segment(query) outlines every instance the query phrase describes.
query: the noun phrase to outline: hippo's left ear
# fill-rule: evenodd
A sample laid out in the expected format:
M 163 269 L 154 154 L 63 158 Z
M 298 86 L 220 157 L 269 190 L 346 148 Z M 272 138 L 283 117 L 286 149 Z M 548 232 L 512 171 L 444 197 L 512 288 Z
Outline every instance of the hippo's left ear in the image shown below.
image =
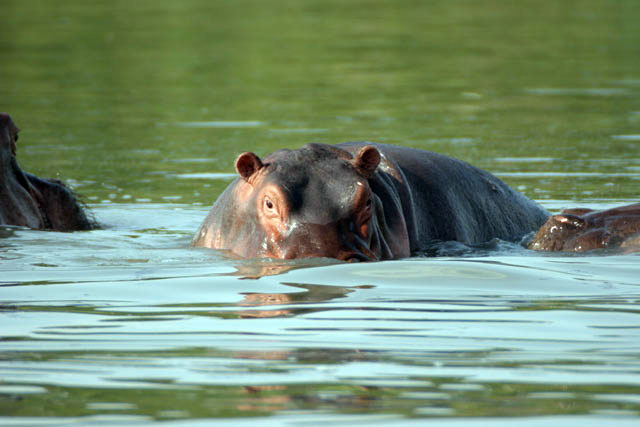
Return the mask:
M 236 161 L 236 170 L 244 180 L 248 181 L 250 177 L 263 167 L 263 164 L 261 160 L 257 155 L 252 152 L 245 152 L 238 157 Z
M 380 154 L 378 150 L 373 146 L 364 146 L 352 161 L 353 164 L 360 173 L 365 177 L 370 178 L 374 175 L 375 171 L 379 164 L 380 160 Z

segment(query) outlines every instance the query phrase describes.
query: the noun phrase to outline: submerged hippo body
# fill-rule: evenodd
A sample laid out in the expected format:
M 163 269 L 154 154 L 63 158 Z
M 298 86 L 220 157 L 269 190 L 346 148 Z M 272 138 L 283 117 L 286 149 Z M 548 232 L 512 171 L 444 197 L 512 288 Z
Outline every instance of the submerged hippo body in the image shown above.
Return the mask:
M 618 249 L 629 252 L 640 251 L 640 203 L 597 211 L 590 209 L 580 208 L 563 210 L 561 214 L 551 216 L 548 220 L 540 229 L 529 246 L 532 249 L 546 251 L 582 252 L 595 249 Z
M 24 226 L 36 229 L 45 229 L 61 231 L 86 230 L 94 227 L 93 222 L 88 219 L 83 209 L 71 191 L 60 180 L 42 179 L 23 171 L 18 164 L 16 157 L 16 145 L 19 130 L 8 113 L 0 113 L 0 224 Z
M 344 260 L 376 260 L 402 258 L 423 251 L 433 242 L 454 240 L 465 243 L 479 243 L 495 238 L 514 240 L 540 227 L 549 215 L 544 210 L 494 176 L 459 160 L 431 152 L 389 145 L 355 142 L 335 145 L 310 144 L 298 150 L 278 150 L 262 160 L 252 153 L 244 153 L 237 159 L 236 168 L 240 176 L 220 196 L 194 237 L 193 245 L 229 250 L 242 257 L 269 257 L 285 259 L 303 257 L 329 257 Z

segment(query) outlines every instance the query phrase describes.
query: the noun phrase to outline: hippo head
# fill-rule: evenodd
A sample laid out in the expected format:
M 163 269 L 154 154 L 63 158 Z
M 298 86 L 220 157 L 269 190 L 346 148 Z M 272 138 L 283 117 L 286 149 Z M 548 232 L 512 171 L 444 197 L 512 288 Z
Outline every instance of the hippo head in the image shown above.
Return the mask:
M 378 260 L 381 256 L 381 246 L 376 224 L 376 197 L 372 192 L 367 180 L 374 175 L 380 161 L 380 154 L 374 146 L 364 146 L 355 155 L 336 147 L 319 144 L 309 144 L 299 150 L 279 150 L 262 160 L 252 152 L 241 153 L 236 162 L 236 169 L 240 177 L 217 201 L 212 211 L 212 227 L 202 229 L 195 239 L 209 239 L 205 246 L 228 249 L 244 257 L 267 257 L 285 259 L 312 257 L 329 257 L 344 260 Z
M 0 162 L 4 171 L 8 168 L 12 158 L 16 156 L 16 144 L 18 137 L 19 128 L 15 124 L 9 114 L 5 113 L 0 113 Z
M 565 213 L 551 216 L 543 226 L 538 231 L 529 247 L 535 250 L 554 251 L 571 250 L 567 248 L 571 245 L 575 245 L 575 239 L 583 233 L 586 227 L 586 221 L 581 217 L 574 214 Z
M 28 191 L 30 186 L 23 172 L 18 165 L 16 157 L 18 134 L 20 130 L 15 124 L 11 116 L 7 113 L 0 113 L 0 178 L 4 191 L 8 192 L 26 190 Z M 4 205 L 13 204 L 8 200 L 4 200 Z M 15 197 L 21 198 L 21 194 Z
M 559 214 L 551 216 L 537 233 L 529 247 L 534 250 L 582 252 L 594 249 L 615 248 L 624 244 L 627 247 L 635 246 L 633 241 L 640 233 L 640 204 L 636 204 L 603 211 L 593 211 L 589 209 L 576 209 L 566 210 Z
M 16 145 L 19 130 L 8 113 L 0 113 L 0 224 L 22 225 L 34 228 L 42 228 L 44 224 L 38 204 L 41 200 L 41 194 L 30 182 L 18 164 L 16 157 Z
M 16 158 L 16 145 L 19 130 L 8 113 L 0 113 L 0 224 L 24 226 L 36 229 L 49 229 L 61 231 L 84 230 L 92 229 L 96 226 L 94 222 L 88 219 L 82 207 L 73 194 L 62 182 L 54 179 L 43 179 L 22 170 Z

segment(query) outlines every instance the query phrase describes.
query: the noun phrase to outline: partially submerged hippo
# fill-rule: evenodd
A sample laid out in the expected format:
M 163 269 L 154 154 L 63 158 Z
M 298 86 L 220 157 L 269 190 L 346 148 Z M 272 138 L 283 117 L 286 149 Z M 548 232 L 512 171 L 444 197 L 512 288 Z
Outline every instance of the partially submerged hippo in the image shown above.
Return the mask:
M 624 251 L 640 251 L 640 203 L 597 211 L 590 209 L 580 208 L 563 210 L 561 214 L 551 216 L 537 233 L 529 246 L 531 249 L 545 251 L 565 251 L 580 252 L 601 248 L 620 249 Z
M 431 152 L 389 145 L 355 142 L 335 145 L 309 144 L 298 150 L 279 150 L 261 160 L 255 153 L 242 153 L 235 162 L 239 176 L 219 197 L 193 239 L 193 245 L 229 250 L 242 257 L 268 257 L 286 259 L 305 257 L 329 257 L 344 260 L 377 260 L 401 258 L 424 251 L 431 242 L 453 240 L 465 243 L 480 243 L 494 238 L 517 240 L 527 233 L 538 229 L 548 218 L 547 212 L 491 174 L 459 160 Z
M 61 181 L 53 179 L 42 179 L 23 171 L 18 164 L 16 157 L 16 145 L 19 130 L 8 113 L 0 113 L 0 224 L 24 226 L 36 229 L 47 229 L 61 231 L 86 230 L 94 228 L 94 223 L 88 219 L 83 209 L 71 191 Z

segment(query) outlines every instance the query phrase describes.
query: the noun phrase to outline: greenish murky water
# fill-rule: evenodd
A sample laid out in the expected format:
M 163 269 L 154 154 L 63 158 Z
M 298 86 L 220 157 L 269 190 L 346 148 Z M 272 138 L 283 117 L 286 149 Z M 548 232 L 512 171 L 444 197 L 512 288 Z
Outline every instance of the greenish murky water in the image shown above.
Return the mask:
M 262 155 L 283 147 L 296 148 L 307 142 L 377 141 L 427 149 L 457 157 L 489 170 L 552 211 L 571 206 L 604 207 L 640 201 L 640 3 L 635 0 L 531 1 L 218 1 L 52 2 L 3 0 L 0 33 L 0 110 L 10 112 L 22 130 L 17 154 L 24 169 L 44 177 L 62 177 L 80 193 L 104 228 L 86 233 L 54 233 L 3 227 L 0 232 L 0 425 L 146 424 L 162 421 L 172 426 L 217 423 L 283 425 L 352 424 L 420 424 L 435 418 L 446 425 L 636 425 L 640 420 L 640 271 L 638 255 L 556 255 L 531 253 L 518 245 L 498 242 L 475 248 L 451 246 L 439 257 L 354 265 L 317 260 L 286 263 L 236 259 L 224 253 L 189 247 L 189 241 L 211 204 L 232 178 L 235 155 L 248 149 Z

